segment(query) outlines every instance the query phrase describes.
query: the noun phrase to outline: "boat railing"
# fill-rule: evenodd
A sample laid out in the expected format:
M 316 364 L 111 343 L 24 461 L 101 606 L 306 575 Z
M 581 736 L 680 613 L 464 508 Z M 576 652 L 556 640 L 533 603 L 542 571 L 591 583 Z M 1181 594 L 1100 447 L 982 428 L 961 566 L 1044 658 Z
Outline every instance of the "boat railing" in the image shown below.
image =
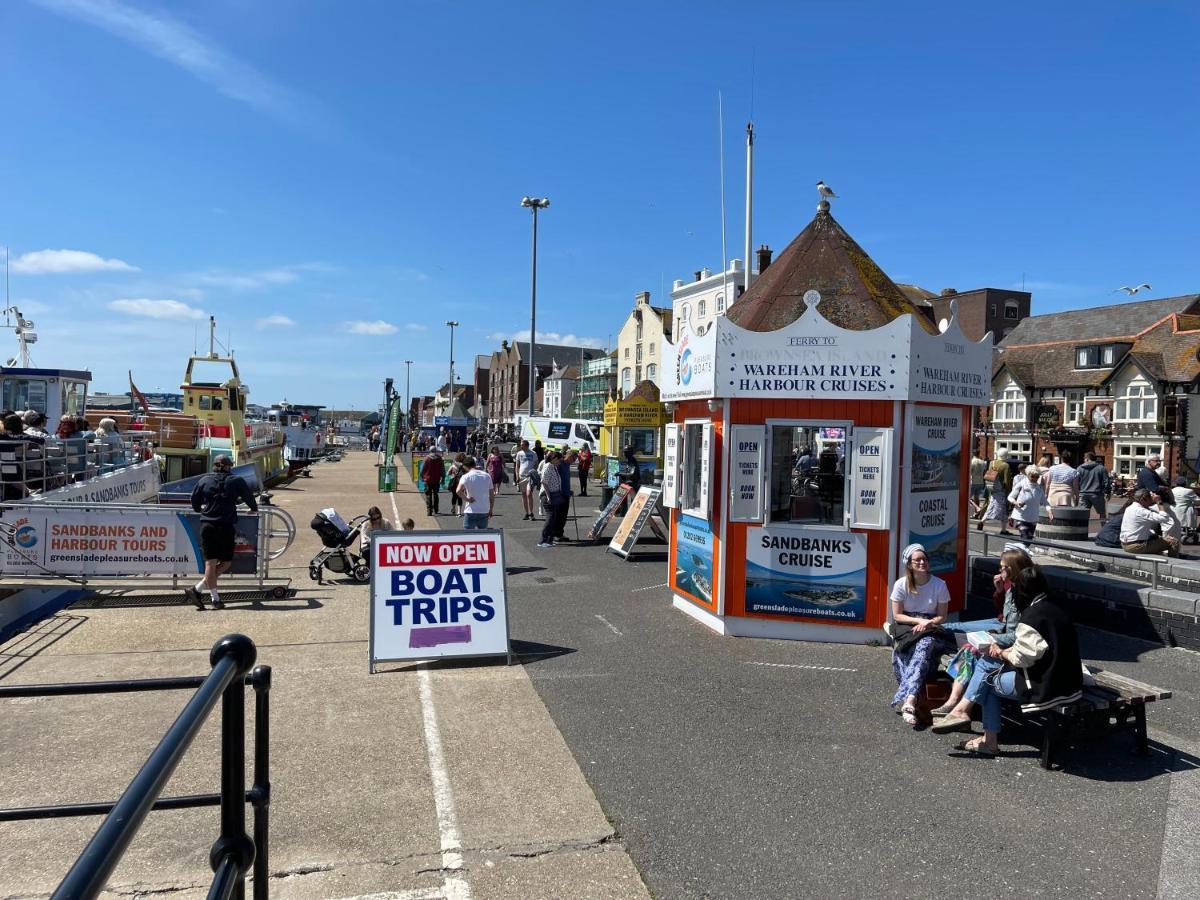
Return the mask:
M 52 898 L 93 898 L 99 896 L 151 810 L 220 807 L 220 831 L 208 855 L 214 874 L 208 898 L 245 898 L 245 878 L 253 869 L 253 898 L 267 900 L 269 887 L 270 713 L 271 667 L 254 665 L 257 653 L 254 643 L 245 635 L 233 634 L 219 639 L 210 650 L 210 671 L 207 675 L 111 681 L 0 686 L 0 699 L 124 693 L 195 689 L 194 693 L 119 800 L 0 809 L 0 822 L 103 815 L 107 816 L 53 894 Z M 221 706 L 220 735 L 220 792 L 162 797 L 165 787 L 219 702 Z M 246 747 L 245 686 L 255 691 L 253 785 L 246 789 Z M 246 833 L 246 803 L 253 807 L 253 838 Z
M 48 437 L 41 444 L 22 436 L 10 437 L 0 433 L 0 483 L 3 487 L 3 500 L 16 500 L 94 478 L 152 458 L 157 434 L 143 431 L 111 436 L 100 440 L 70 437 L 66 438 Z

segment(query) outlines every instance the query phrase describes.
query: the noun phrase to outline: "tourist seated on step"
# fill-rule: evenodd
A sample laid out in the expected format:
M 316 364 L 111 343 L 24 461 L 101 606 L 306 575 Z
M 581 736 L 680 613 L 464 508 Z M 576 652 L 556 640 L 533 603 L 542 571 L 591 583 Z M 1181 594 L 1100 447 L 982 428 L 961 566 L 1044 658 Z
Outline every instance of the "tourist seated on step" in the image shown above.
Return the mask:
M 977 646 L 968 641 L 958 651 L 947 670 L 954 679 L 951 695 L 945 704 L 932 711 L 933 716 L 942 718 L 931 729 L 938 734 L 970 728 L 972 706 L 980 695 L 982 682 L 1002 668 L 993 645 L 1000 651 L 1015 643 L 1019 614 L 1015 599 L 1015 585 L 1022 572 L 1035 565 L 1023 544 L 1012 542 L 1006 544 L 1001 555 L 999 571 L 994 578 L 993 602 L 1000 607 L 999 617 L 986 620 L 947 623 L 942 627 L 953 633 L 988 632 L 991 641 Z
M 931 574 L 929 557 L 924 545 L 913 543 L 904 548 L 900 558 L 906 574 L 895 582 L 889 596 L 892 610 L 893 670 L 898 686 L 891 702 L 892 707 L 901 713 L 905 723 L 913 727 L 931 720 L 928 709 L 922 697 L 924 685 L 938 666 L 942 653 L 954 649 L 951 636 L 940 627 L 946 620 L 950 598 L 948 587 L 943 580 Z
M 1177 539 L 1168 538 L 1169 529 L 1178 521 L 1168 507 L 1164 507 L 1158 498 L 1145 488 L 1139 488 L 1134 492 L 1133 501 L 1125 510 L 1121 520 L 1120 539 L 1122 548 L 1130 553 L 1155 555 L 1165 553 L 1170 556 L 1179 556 L 1179 544 Z

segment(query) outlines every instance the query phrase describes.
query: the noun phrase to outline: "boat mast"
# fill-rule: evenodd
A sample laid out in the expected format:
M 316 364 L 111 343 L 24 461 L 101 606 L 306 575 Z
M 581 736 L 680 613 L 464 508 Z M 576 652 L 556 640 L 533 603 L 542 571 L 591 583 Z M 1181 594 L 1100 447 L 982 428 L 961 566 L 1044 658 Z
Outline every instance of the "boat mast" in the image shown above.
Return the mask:
M 218 357 L 215 351 L 215 316 L 210 316 L 210 342 L 209 357 L 214 358 Z

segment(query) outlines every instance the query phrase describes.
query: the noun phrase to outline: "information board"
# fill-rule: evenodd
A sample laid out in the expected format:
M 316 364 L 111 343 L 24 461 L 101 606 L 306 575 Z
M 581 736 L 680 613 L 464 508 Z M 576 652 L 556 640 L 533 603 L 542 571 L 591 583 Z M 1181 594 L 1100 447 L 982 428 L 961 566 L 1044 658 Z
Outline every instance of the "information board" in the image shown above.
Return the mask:
M 609 546 L 610 550 L 623 558 L 627 558 L 647 523 L 656 511 L 661 494 L 661 488 L 642 487 L 631 501 L 629 509 L 619 526 Z
M 930 562 L 930 571 L 935 574 L 955 571 L 958 567 L 959 528 L 965 520 L 966 494 L 960 489 L 962 462 L 962 410 L 954 408 L 913 404 L 909 408 L 908 434 L 912 435 L 909 480 L 906 496 L 908 506 L 906 519 L 908 534 L 902 544 L 917 542 L 925 546 Z
M 822 619 L 833 622 L 861 622 L 865 619 L 866 598 L 867 535 L 828 529 L 766 526 L 746 530 L 746 613 Z
M 606 529 L 614 514 L 630 493 L 631 487 L 627 484 L 620 484 L 615 489 L 611 500 L 602 508 L 593 522 L 586 535 L 589 540 L 594 541 L 598 540 Z
M 503 539 L 498 530 L 387 532 L 373 535 L 371 547 L 372 570 L 370 616 L 369 666 L 372 673 L 378 663 L 451 657 L 510 656 Z
M 735 522 L 745 522 L 762 523 L 765 511 L 765 461 L 766 427 L 759 425 L 732 425 L 731 430 L 731 464 L 729 520 Z
M 851 528 L 886 530 L 890 527 L 892 510 L 893 480 L 892 438 L 893 429 L 856 426 L 852 434 L 851 469 Z

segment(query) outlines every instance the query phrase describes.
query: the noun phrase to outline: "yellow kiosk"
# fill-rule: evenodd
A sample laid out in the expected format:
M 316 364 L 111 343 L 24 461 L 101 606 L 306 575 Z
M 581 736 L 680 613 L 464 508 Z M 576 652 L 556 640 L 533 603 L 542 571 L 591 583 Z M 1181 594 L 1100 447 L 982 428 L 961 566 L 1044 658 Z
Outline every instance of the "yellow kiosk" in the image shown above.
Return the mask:
M 664 406 L 659 400 L 659 391 L 652 381 L 640 382 L 624 399 L 607 401 L 605 405 L 600 452 L 606 467 L 596 475 L 605 475 L 608 486 L 615 488 L 618 483 L 618 473 L 625 447 L 632 446 L 641 472 L 641 484 L 652 484 L 657 481 L 656 474 L 662 470 L 663 456 L 662 437 L 664 425 L 669 419 Z

